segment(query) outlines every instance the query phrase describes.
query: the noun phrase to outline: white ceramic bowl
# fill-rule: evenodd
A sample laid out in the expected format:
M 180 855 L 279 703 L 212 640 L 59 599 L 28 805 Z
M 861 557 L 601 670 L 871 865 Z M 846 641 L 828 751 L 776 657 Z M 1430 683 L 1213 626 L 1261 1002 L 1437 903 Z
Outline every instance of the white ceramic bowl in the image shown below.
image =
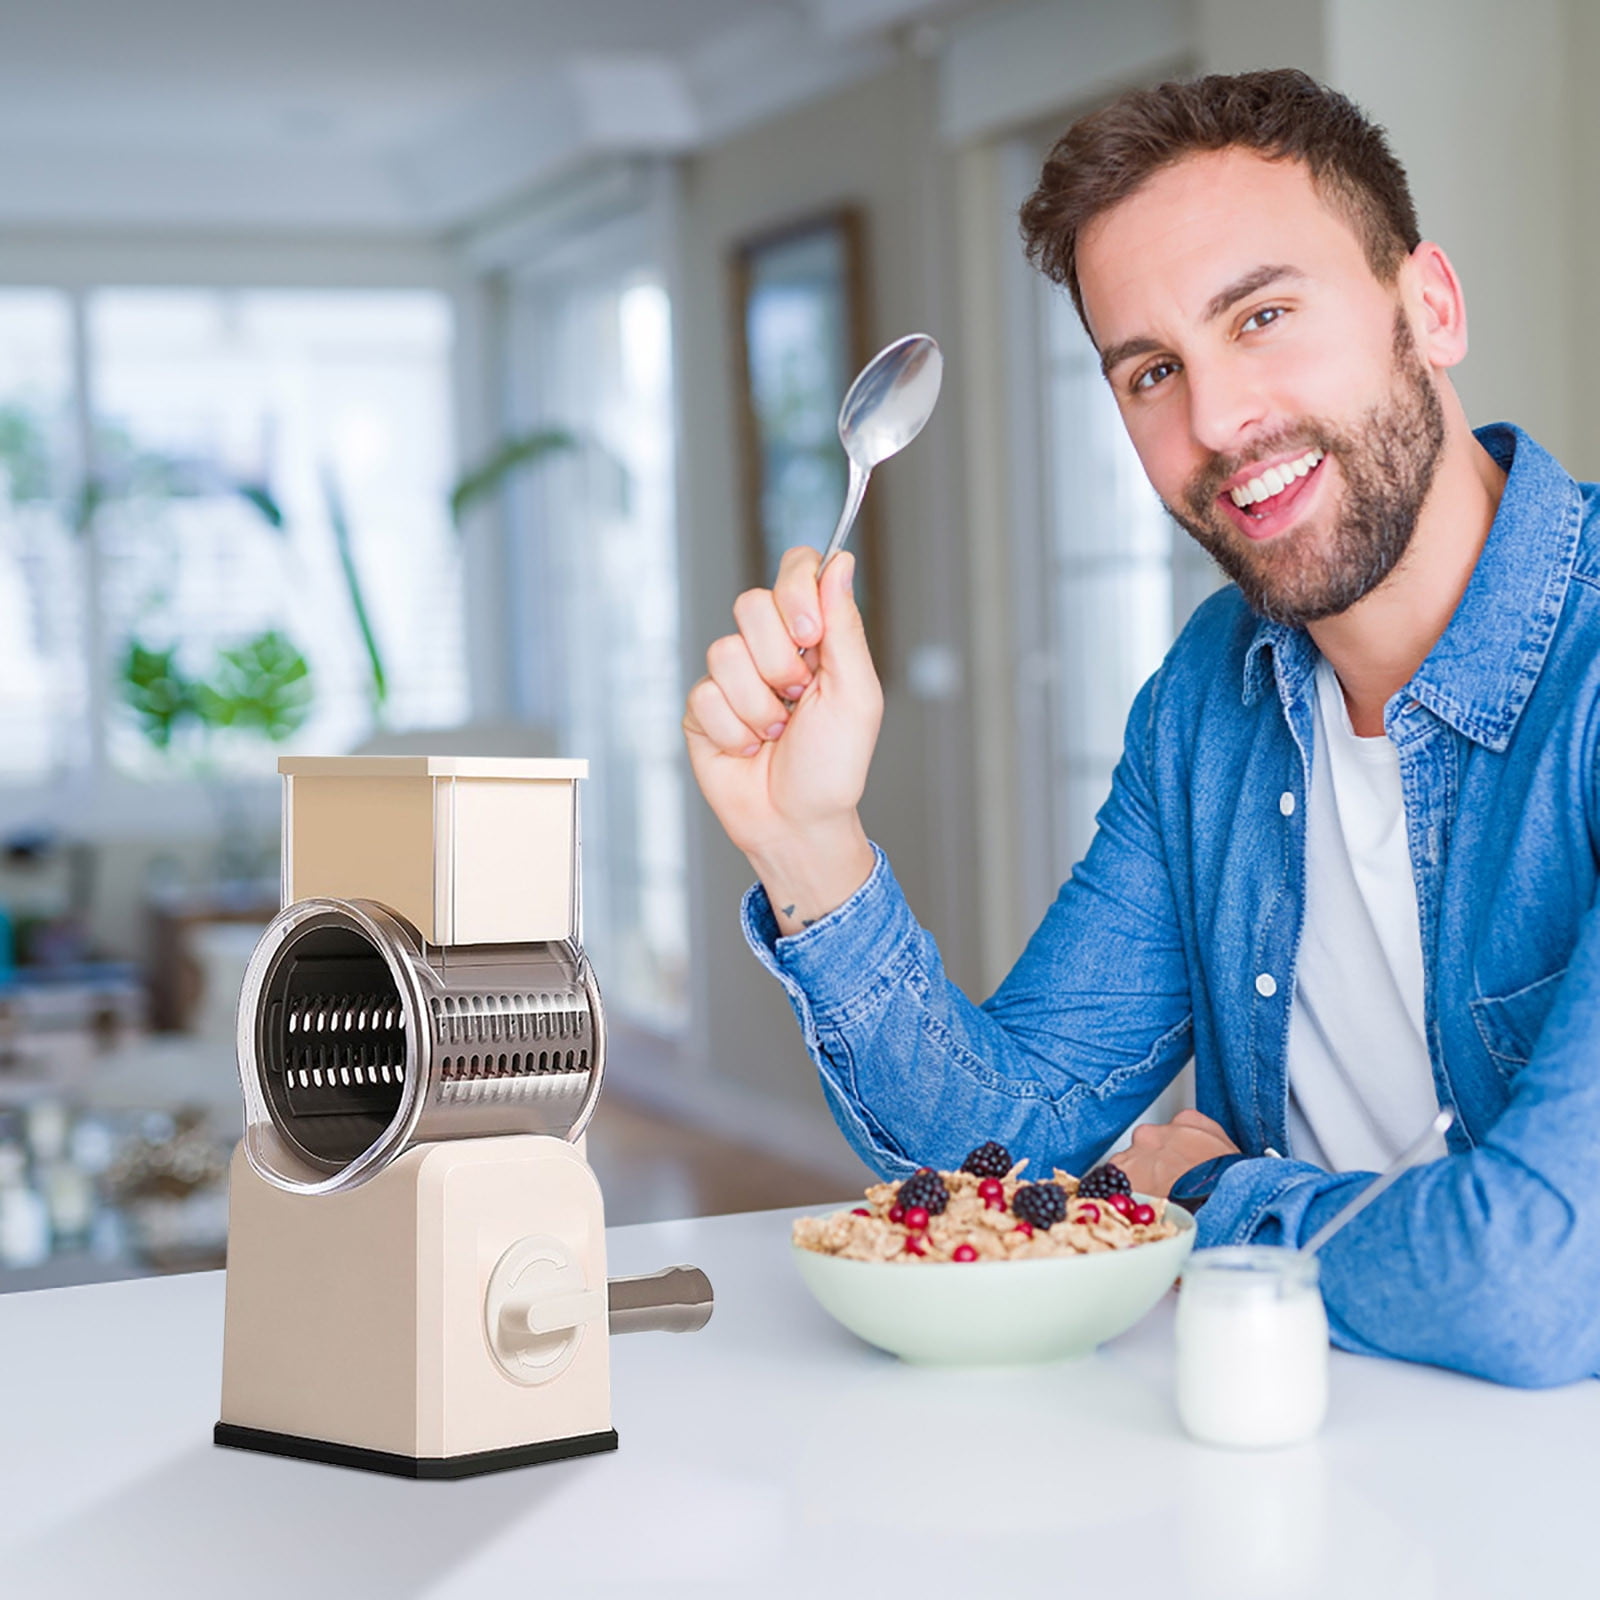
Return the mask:
M 792 1247 L 801 1277 L 822 1307 L 858 1337 L 911 1363 L 934 1365 L 1010 1365 L 1078 1358 L 1131 1327 L 1154 1307 L 1181 1272 L 1195 1239 L 1195 1220 L 1181 1208 L 1169 1205 L 1166 1214 L 1180 1230 L 1174 1237 L 1119 1250 L 1040 1260 L 960 1263 L 862 1262 Z

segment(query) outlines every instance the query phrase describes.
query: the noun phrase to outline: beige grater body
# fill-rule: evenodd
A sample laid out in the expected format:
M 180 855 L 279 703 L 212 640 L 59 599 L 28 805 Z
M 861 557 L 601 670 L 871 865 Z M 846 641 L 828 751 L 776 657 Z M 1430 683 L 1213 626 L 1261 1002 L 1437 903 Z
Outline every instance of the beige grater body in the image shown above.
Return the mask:
M 598 1185 L 580 1150 L 561 1138 L 512 1134 L 415 1146 L 358 1187 L 330 1195 L 295 1194 L 266 1182 L 236 1152 L 231 1178 L 222 1423 L 423 1462 L 602 1434 L 611 1428 L 603 1205 Z M 587 1290 L 600 1290 L 600 1312 L 570 1331 L 569 1347 L 524 1377 L 509 1374 L 492 1350 L 486 1308 L 495 1269 L 513 1247 L 531 1236 L 561 1246 Z

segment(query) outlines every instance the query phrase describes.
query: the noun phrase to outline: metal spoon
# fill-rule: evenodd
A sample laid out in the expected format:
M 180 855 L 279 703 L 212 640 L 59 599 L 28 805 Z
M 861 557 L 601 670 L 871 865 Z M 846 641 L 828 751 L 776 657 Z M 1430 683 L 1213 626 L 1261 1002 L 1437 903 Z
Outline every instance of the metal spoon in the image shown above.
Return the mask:
M 1406 1171 L 1421 1161 L 1431 1150 L 1436 1139 L 1442 1136 L 1455 1121 L 1455 1112 L 1448 1108 L 1441 1111 L 1421 1136 L 1372 1182 L 1363 1189 L 1302 1247 L 1304 1253 L 1313 1254 Z
M 838 434 L 849 461 L 849 482 L 844 508 L 819 564 L 818 576 L 841 547 L 858 516 L 871 470 L 911 442 L 924 427 L 936 404 L 942 382 L 943 358 L 936 340 L 924 334 L 912 334 L 897 340 L 878 353 L 857 376 L 844 397 L 838 419 Z

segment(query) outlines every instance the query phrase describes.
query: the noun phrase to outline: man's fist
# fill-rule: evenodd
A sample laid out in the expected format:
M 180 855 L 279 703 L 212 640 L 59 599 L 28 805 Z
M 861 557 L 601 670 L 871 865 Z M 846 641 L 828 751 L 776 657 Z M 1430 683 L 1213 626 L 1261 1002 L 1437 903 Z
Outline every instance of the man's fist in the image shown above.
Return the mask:
M 1195 1110 L 1183 1110 L 1168 1124 L 1143 1124 L 1134 1129 L 1131 1146 L 1108 1159 L 1126 1173 L 1135 1191 L 1164 1198 L 1178 1178 L 1201 1162 L 1239 1151 L 1219 1123 Z
M 734 604 L 737 632 L 715 640 L 707 651 L 708 674 L 690 690 L 683 726 L 695 779 L 732 842 L 747 855 L 765 885 L 782 932 L 792 933 L 837 907 L 866 879 L 874 860 L 857 815 L 882 716 L 883 698 L 853 595 L 854 557 L 842 552 L 818 581 L 819 552 L 801 546 L 786 552 L 773 590 L 747 590 Z

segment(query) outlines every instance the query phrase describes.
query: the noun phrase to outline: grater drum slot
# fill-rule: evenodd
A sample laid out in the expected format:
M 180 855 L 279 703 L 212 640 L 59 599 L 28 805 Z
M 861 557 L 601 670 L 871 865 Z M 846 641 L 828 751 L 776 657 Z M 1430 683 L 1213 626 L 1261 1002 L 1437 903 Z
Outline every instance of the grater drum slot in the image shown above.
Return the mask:
M 361 935 L 348 929 L 323 926 L 299 939 L 278 967 L 263 998 L 262 1054 L 267 1094 L 277 1125 L 312 1158 L 337 1166 L 354 1159 L 380 1136 L 399 1108 L 405 1067 L 406 1039 L 402 1000 L 381 956 Z

